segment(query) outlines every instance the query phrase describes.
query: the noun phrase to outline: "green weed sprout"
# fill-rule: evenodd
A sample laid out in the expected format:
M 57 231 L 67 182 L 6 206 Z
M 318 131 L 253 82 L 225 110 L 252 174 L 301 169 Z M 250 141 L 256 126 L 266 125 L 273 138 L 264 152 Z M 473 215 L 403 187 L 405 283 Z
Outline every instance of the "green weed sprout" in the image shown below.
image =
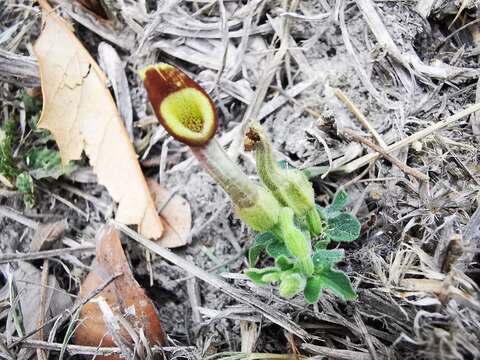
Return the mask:
M 343 250 L 330 250 L 326 248 L 330 242 L 351 241 L 359 237 L 360 224 L 352 214 L 342 212 L 348 201 L 348 195 L 341 190 L 328 208 L 318 207 L 315 203 L 313 186 L 299 169 L 282 169 L 275 159 L 270 141 L 259 124 L 252 124 L 245 140 L 245 148 L 256 152 L 256 168 L 262 184 L 256 184 L 230 159 L 216 139 L 217 116 L 212 100 L 200 86 L 177 68 L 166 64 L 149 65 L 140 72 L 152 106 L 160 122 L 173 137 L 188 145 L 200 163 L 231 198 L 238 216 L 249 226 L 258 233 L 248 255 L 250 267 L 244 272 L 251 280 L 260 285 L 277 284 L 281 297 L 290 298 L 302 292 L 309 303 L 317 303 L 323 289 L 328 289 L 344 300 L 354 300 L 356 295 L 346 274 L 334 267 L 344 258 Z M 274 266 L 254 268 L 264 250 L 274 261 Z
M 71 173 L 76 168 L 72 161 L 66 166 L 62 165 L 59 152 L 53 149 L 49 149 L 46 145 L 32 147 L 25 151 L 25 144 L 19 148 L 24 151 L 18 152 L 14 157 L 14 144 L 18 137 L 17 130 L 19 124 L 12 120 L 6 120 L 0 128 L 0 175 L 8 182 L 7 186 L 16 188 L 23 196 L 24 205 L 28 208 L 32 208 L 35 204 L 35 181 L 45 178 L 51 178 L 56 179 L 62 175 Z M 28 124 L 37 138 L 36 142 L 44 144 L 49 140 L 50 136 L 46 131 L 36 129 L 36 121 L 38 120 L 41 109 L 41 102 L 31 97 L 24 93 L 23 98 Z

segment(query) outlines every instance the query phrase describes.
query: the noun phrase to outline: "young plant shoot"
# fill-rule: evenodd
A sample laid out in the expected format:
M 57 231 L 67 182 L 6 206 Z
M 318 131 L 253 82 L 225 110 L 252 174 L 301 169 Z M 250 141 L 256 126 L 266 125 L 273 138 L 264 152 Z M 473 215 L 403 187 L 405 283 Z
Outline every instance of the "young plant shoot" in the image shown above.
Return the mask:
M 344 300 L 354 300 L 356 295 L 347 276 L 335 268 L 335 264 L 343 260 L 343 251 L 326 249 L 330 241 L 351 241 L 359 237 L 360 225 L 353 215 L 341 212 L 348 200 L 345 192 L 340 192 L 329 208 L 316 207 L 313 188 L 304 173 L 296 169 L 282 169 L 274 158 L 271 142 L 259 124 L 252 124 L 245 140 L 245 148 L 256 152 L 256 168 L 263 186 L 256 184 L 231 160 L 215 138 L 217 126 L 217 114 L 212 101 L 205 91 L 183 72 L 168 64 L 149 65 L 140 72 L 152 106 L 160 122 L 173 137 L 189 146 L 200 163 L 231 198 L 238 216 L 254 230 L 259 232 L 249 252 L 250 268 L 245 273 L 251 280 L 260 285 L 277 284 L 281 297 L 290 298 L 302 292 L 309 303 L 316 303 L 325 287 Z M 276 265 L 259 269 L 254 267 L 264 249 Z

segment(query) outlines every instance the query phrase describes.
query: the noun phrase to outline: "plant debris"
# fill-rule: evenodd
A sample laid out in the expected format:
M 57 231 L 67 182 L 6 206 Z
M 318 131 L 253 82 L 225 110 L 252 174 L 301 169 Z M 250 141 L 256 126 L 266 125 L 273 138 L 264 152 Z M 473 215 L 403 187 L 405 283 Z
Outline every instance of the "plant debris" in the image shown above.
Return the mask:
M 3 358 L 67 358 L 71 356 L 103 356 L 180 359 L 416 359 L 441 360 L 480 358 L 480 263 L 480 165 L 479 3 L 474 1 L 273 0 L 236 1 L 228 0 L 142 1 L 120 0 L 47 0 L 52 8 L 44 12 L 46 0 L 7 0 L 0 9 L 0 260 L 2 264 L 0 314 L 0 352 Z M 272 143 L 273 157 L 282 169 L 295 169 L 307 176 L 321 220 L 310 219 L 311 229 L 322 234 L 319 243 L 330 241 L 327 248 L 311 248 L 314 265 L 330 264 L 327 289 L 314 277 L 309 283 L 288 272 L 280 293 L 279 272 L 270 268 L 291 266 L 283 257 L 276 264 L 267 251 L 282 251 L 269 232 L 254 233 L 238 216 L 238 209 L 185 145 L 175 140 L 158 122 L 138 72 L 150 64 L 171 64 L 206 91 L 216 113 L 217 136 L 208 143 L 233 164 L 229 181 L 260 185 L 253 143 L 243 143 L 253 121 L 258 122 Z M 84 301 L 95 308 L 98 319 L 110 318 L 108 334 L 132 317 L 128 311 L 118 313 L 99 293 L 119 277 L 106 276 L 92 293 L 79 298 L 80 286 L 96 267 L 94 253 L 97 235 L 109 223 L 124 233 L 122 257 L 130 267 L 132 277 L 157 310 L 166 341 L 162 346 L 148 345 L 139 326 L 108 347 L 74 345 L 73 331 L 81 324 L 76 316 Z M 52 317 L 39 306 L 53 292 L 52 300 L 65 294 L 74 302 Z M 106 128 L 110 146 L 101 162 L 96 162 L 96 142 L 83 133 L 100 138 Z M 147 209 L 153 233 L 163 236 L 151 242 L 138 224 Z M 247 278 L 246 269 L 266 269 L 266 284 L 259 286 Z M 29 263 L 33 277 L 9 282 L 8 276 Z M 132 220 L 120 222 L 125 211 L 137 214 Z M 59 125 L 65 125 L 67 136 L 58 136 Z M 105 127 L 105 115 L 115 128 Z M 74 148 L 75 156 L 64 154 Z

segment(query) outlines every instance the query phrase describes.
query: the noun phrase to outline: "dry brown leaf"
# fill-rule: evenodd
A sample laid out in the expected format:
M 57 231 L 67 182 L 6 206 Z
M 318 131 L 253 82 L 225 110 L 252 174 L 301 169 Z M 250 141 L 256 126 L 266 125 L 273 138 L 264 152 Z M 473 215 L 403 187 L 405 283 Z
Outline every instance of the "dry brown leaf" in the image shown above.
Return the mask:
M 71 31 L 67 23 L 54 12 L 45 0 L 39 0 L 44 12 L 45 20 L 43 31 L 34 46 L 34 51 L 39 63 L 40 73 L 44 102 L 39 127 L 50 130 L 58 144 L 63 163 L 80 158 L 83 150 L 88 157 L 100 184 L 105 186 L 114 200 L 119 202 L 116 217 L 117 221 L 128 225 L 133 224 L 138 225 L 140 233 L 149 238 L 158 238 L 162 235 L 163 227 L 145 181 L 134 150 L 106 84 L 107 80 L 100 68 Z
M 182 197 L 178 195 L 174 195 L 157 182 L 151 179 L 150 178 L 147 182 L 156 206 L 157 210 L 160 214 L 164 227 L 164 232 L 162 237 L 156 242 L 161 246 L 169 248 L 183 246 L 187 244 L 191 228 L 191 224 L 192 220 L 191 215 L 191 209 L 189 203 Z
M 49 223 L 40 223 L 34 233 L 32 240 L 30 244 L 30 252 L 34 252 L 44 250 L 48 250 L 52 248 L 63 236 L 68 225 L 66 220 Z
M 152 302 L 134 278 L 129 266 L 121 245 L 118 231 L 111 227 L 102 234 L 97 244 L 96 259 L 92 270 L 82 284 L 79 296 L 84 299 L 111 277 L 120 274 L 116 279 L 98 294 L 95 298 L 88 302 L 81 308 L 79 325 L 75 332 L 75 343 L 80 345 L 113 347 L 118 345 L 113 340 L 105 323 L 103 314 L 96 300 L 101 299 L 106 302 L 115 316 L 126 320 L 133 329 L 138 330 L 142 329 L 150 345 L 164 345 L 165 337 L 156 311 Z M 132 344 L 132 338 L 124 326 L 117 330 L 116 339 L 121 339 L 128 344 Z M 107 357 L 96 357 L 96 359 L 121 359 L 117 356 L 109 356 Z
M 108 16 L 100 0 L 77 0 L 83 7 L 96 16 L 97 16 L 103 20 L 108 20 Z

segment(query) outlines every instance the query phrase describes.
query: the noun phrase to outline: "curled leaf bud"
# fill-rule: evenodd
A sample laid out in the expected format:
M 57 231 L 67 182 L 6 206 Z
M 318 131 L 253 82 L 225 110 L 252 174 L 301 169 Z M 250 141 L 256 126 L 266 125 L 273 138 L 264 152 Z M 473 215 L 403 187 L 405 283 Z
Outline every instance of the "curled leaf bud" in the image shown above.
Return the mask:
M 284 207 L 280 211 L 279 215 L 278 226 L 280 229 L 281 235 L 284 240 L 286 246 L 290 253 L 297 258 L 299 267 L 303 273 L 309 276 L 313 274 L 314 268 L 313 262 L 311 256 L 312 252 L 310 239 L 305 237 L 309 235 L 304 233 L 294 225 L 294 214 L 292 209 Z
M 280 295 L 285 298 L 291 298 L 299 293 L 305 289 L 306 283 L 306 278 L 302 274 L 294 272 L 286 271 L 281 276 L 281 280 L 279 288 Z
M 150 101 L 158 119 L 168 132 L 175 138 L 180 141 L 192 146 L 200 146 L 206 144 L 215 134 L 217 127 L 217 116 L 214 105 L 212 101 L 203 88 L 179 69 L 167 64 L 160 63 L 155 65 L 150 65 L 140 71 L 140 75 L 143 81 Z
M 308 226 L 310 233 L 314 236 L 318 236 L 321 234 L 322 230 L 322 224 L 320 216 L 315 206 L 307 211 L 306 218 Z
M 314 207 L 314 192 L 311 184 L 308 179 L 302 172 L 295 169 L 281 169 L 278 164 L 273 155 L 272 145 L 260 125 L 255 123 L 250 128 L 246 135 L 246 149 L 255 149 L 256 153 L 256 162 L 258 174 L 262 181 L 282 205 L 292 208 L 297 216 L 302 216 L 306 215 L 307 211 Z

